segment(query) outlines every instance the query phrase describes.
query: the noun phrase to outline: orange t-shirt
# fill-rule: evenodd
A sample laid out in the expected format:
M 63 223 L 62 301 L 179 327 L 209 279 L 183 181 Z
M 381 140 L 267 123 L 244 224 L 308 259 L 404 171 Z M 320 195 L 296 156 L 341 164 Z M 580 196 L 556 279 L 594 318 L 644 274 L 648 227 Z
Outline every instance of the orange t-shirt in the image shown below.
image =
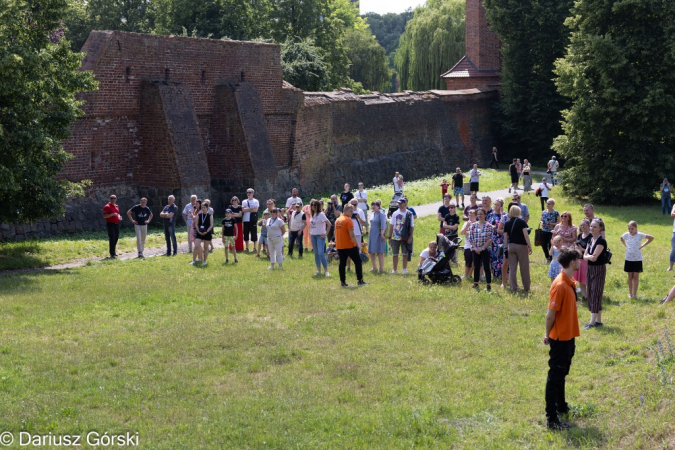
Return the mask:
M 569 278 L 562 270 L 551 285 L 550 292 L 549 309 L 556 311 L 555 321 L 549 335 L 550 339 L 567 341 L 580 336 L 576 302 L 575 281 Z
M 354 230 L 354 225 L 351 217 L 348 217 L 343 214 L 336 220 L 335 225 L 335 229 L 334 233 L 335 235 L 336 249 L 349 249 L 355 247 L 354 241 L 352 239 L 349 232 Z

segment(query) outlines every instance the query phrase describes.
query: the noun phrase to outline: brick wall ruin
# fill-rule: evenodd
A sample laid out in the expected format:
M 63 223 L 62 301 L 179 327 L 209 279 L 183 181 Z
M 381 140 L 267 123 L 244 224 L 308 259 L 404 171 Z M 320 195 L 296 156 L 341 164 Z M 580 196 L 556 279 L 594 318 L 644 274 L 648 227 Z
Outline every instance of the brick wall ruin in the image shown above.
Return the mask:
M 99 83 L 99 90 L 82 94 L 85 115 L 72 126 L 72 135 L 63 145 L 75 157 L 65 165 L 62 176 L 73 181 L 89 178 L 93 183 L 87 197 L 68 202 L 66 217 L 24 225 L 0 225 L 0 240 L 41 236 L 68 230 L 104 228 L 101 210 L 111 192 L 117 194 L 122 214 L 142 196 L 148 197 L 150 206 L 157 215 L 171 193 L 181 207 L 193 193 L 212 199 L 219 214 L 232 195 L 242 197 L 247 187 L 254 187 L 260 200 L 270 197 L 287 198 L 291 186 L 299 186 L 302 195 L 340 191 L 344 182 L 388 183 L 396 170 L 410 179 L 489 162 L 492 144 L 491 107 L 497 96 L 496 90 L 439 91 L 357 96 L 347 90 L 324 93 L 305 93 L 283 82 L 279 46 L 275 44 L 139 34 L 116 31 L 93 31 L 84 47 L 83 69 L 93 71 Z

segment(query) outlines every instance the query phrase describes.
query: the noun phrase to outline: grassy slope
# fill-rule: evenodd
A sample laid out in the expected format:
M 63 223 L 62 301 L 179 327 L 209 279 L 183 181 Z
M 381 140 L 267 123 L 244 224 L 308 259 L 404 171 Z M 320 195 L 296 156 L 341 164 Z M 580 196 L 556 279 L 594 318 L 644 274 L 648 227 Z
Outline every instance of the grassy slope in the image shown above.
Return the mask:
M 608 273 L 603 329 L 582 333 L 568 380 L 568 400 L 578 406 L 583 417 L 572 420 L 579 428 L 564 434 L 548 433 L 543 427 L 543 392 L 547 367 L 547 348 L 540 344 L 549 283 L 539 248 L 533 262 L 534 294 L 526 298 L 498 292 L 475 294 L 467 282 L 459 287 L 422 287 L 412 277 L 366 276 L 371 285 L 360 290 L 339 290 L 336 264 L 332 264 L 333 279 L 313 278 L 313 257 L 286 262 L 283 272 L 268 272 L 263 261 L 244 255 L 239 266 L 222 266 L 223 254 L 215 253 L 207 269 L 189 267 L 187 256 L 98 263 L 71 271 L 0 274 L 0 405 L 0 430 L 63 434 L 88 431 L 139 431 L 143 448 L 402 448 L 406 447 L 533 448 L 649 448 L 673 446 L 673 386 L 660 384 L 651 347 L 674 315 L 672 306 L 655 306 L 674 281 L 665 270 L 672 227 L 656 205 L 648 208 L 601 208 L 597 213 L 607 221 L 609 243 L 616 257 Z M 641 231 L 656 235 L 656 241 L 645 249 L 646 267 L 637 302 L 627 299 L 619 236 L 631 218 L 637 218 Z M 433 217 L 421 220 L 417 243 L 428 241 L 436 230 Z M 570 209 L 579 221 L 581 205 L 559 202 L 558 210 Z M 526 199 L 536 214 L 535 196 Z M 580 305 L 582 324 L 589 313 Z

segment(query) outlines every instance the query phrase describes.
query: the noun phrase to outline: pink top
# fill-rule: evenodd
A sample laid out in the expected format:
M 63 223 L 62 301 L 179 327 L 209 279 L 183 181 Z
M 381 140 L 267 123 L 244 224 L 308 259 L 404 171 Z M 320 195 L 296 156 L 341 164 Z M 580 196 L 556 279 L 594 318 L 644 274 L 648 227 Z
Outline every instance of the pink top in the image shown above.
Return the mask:
M 553 231 L 553 235 L 560 235 L 563 239 L 564 243 L 562 244 L 567 247 L 576 245 L 576 234 L 578 229 L 576 226 L 566 227 L 564 230 L 561 226 L 561 224 L 558 224 Z

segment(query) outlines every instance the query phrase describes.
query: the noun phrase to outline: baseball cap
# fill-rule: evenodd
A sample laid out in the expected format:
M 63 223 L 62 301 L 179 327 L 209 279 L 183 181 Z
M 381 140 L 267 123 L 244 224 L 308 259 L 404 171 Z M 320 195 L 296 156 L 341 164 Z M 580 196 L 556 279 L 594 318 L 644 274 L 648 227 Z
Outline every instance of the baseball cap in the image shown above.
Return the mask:
M 226 209 L 226 211 L 224 212 L 228 213 L 232 213 L 232 210 L 230 209 Z

